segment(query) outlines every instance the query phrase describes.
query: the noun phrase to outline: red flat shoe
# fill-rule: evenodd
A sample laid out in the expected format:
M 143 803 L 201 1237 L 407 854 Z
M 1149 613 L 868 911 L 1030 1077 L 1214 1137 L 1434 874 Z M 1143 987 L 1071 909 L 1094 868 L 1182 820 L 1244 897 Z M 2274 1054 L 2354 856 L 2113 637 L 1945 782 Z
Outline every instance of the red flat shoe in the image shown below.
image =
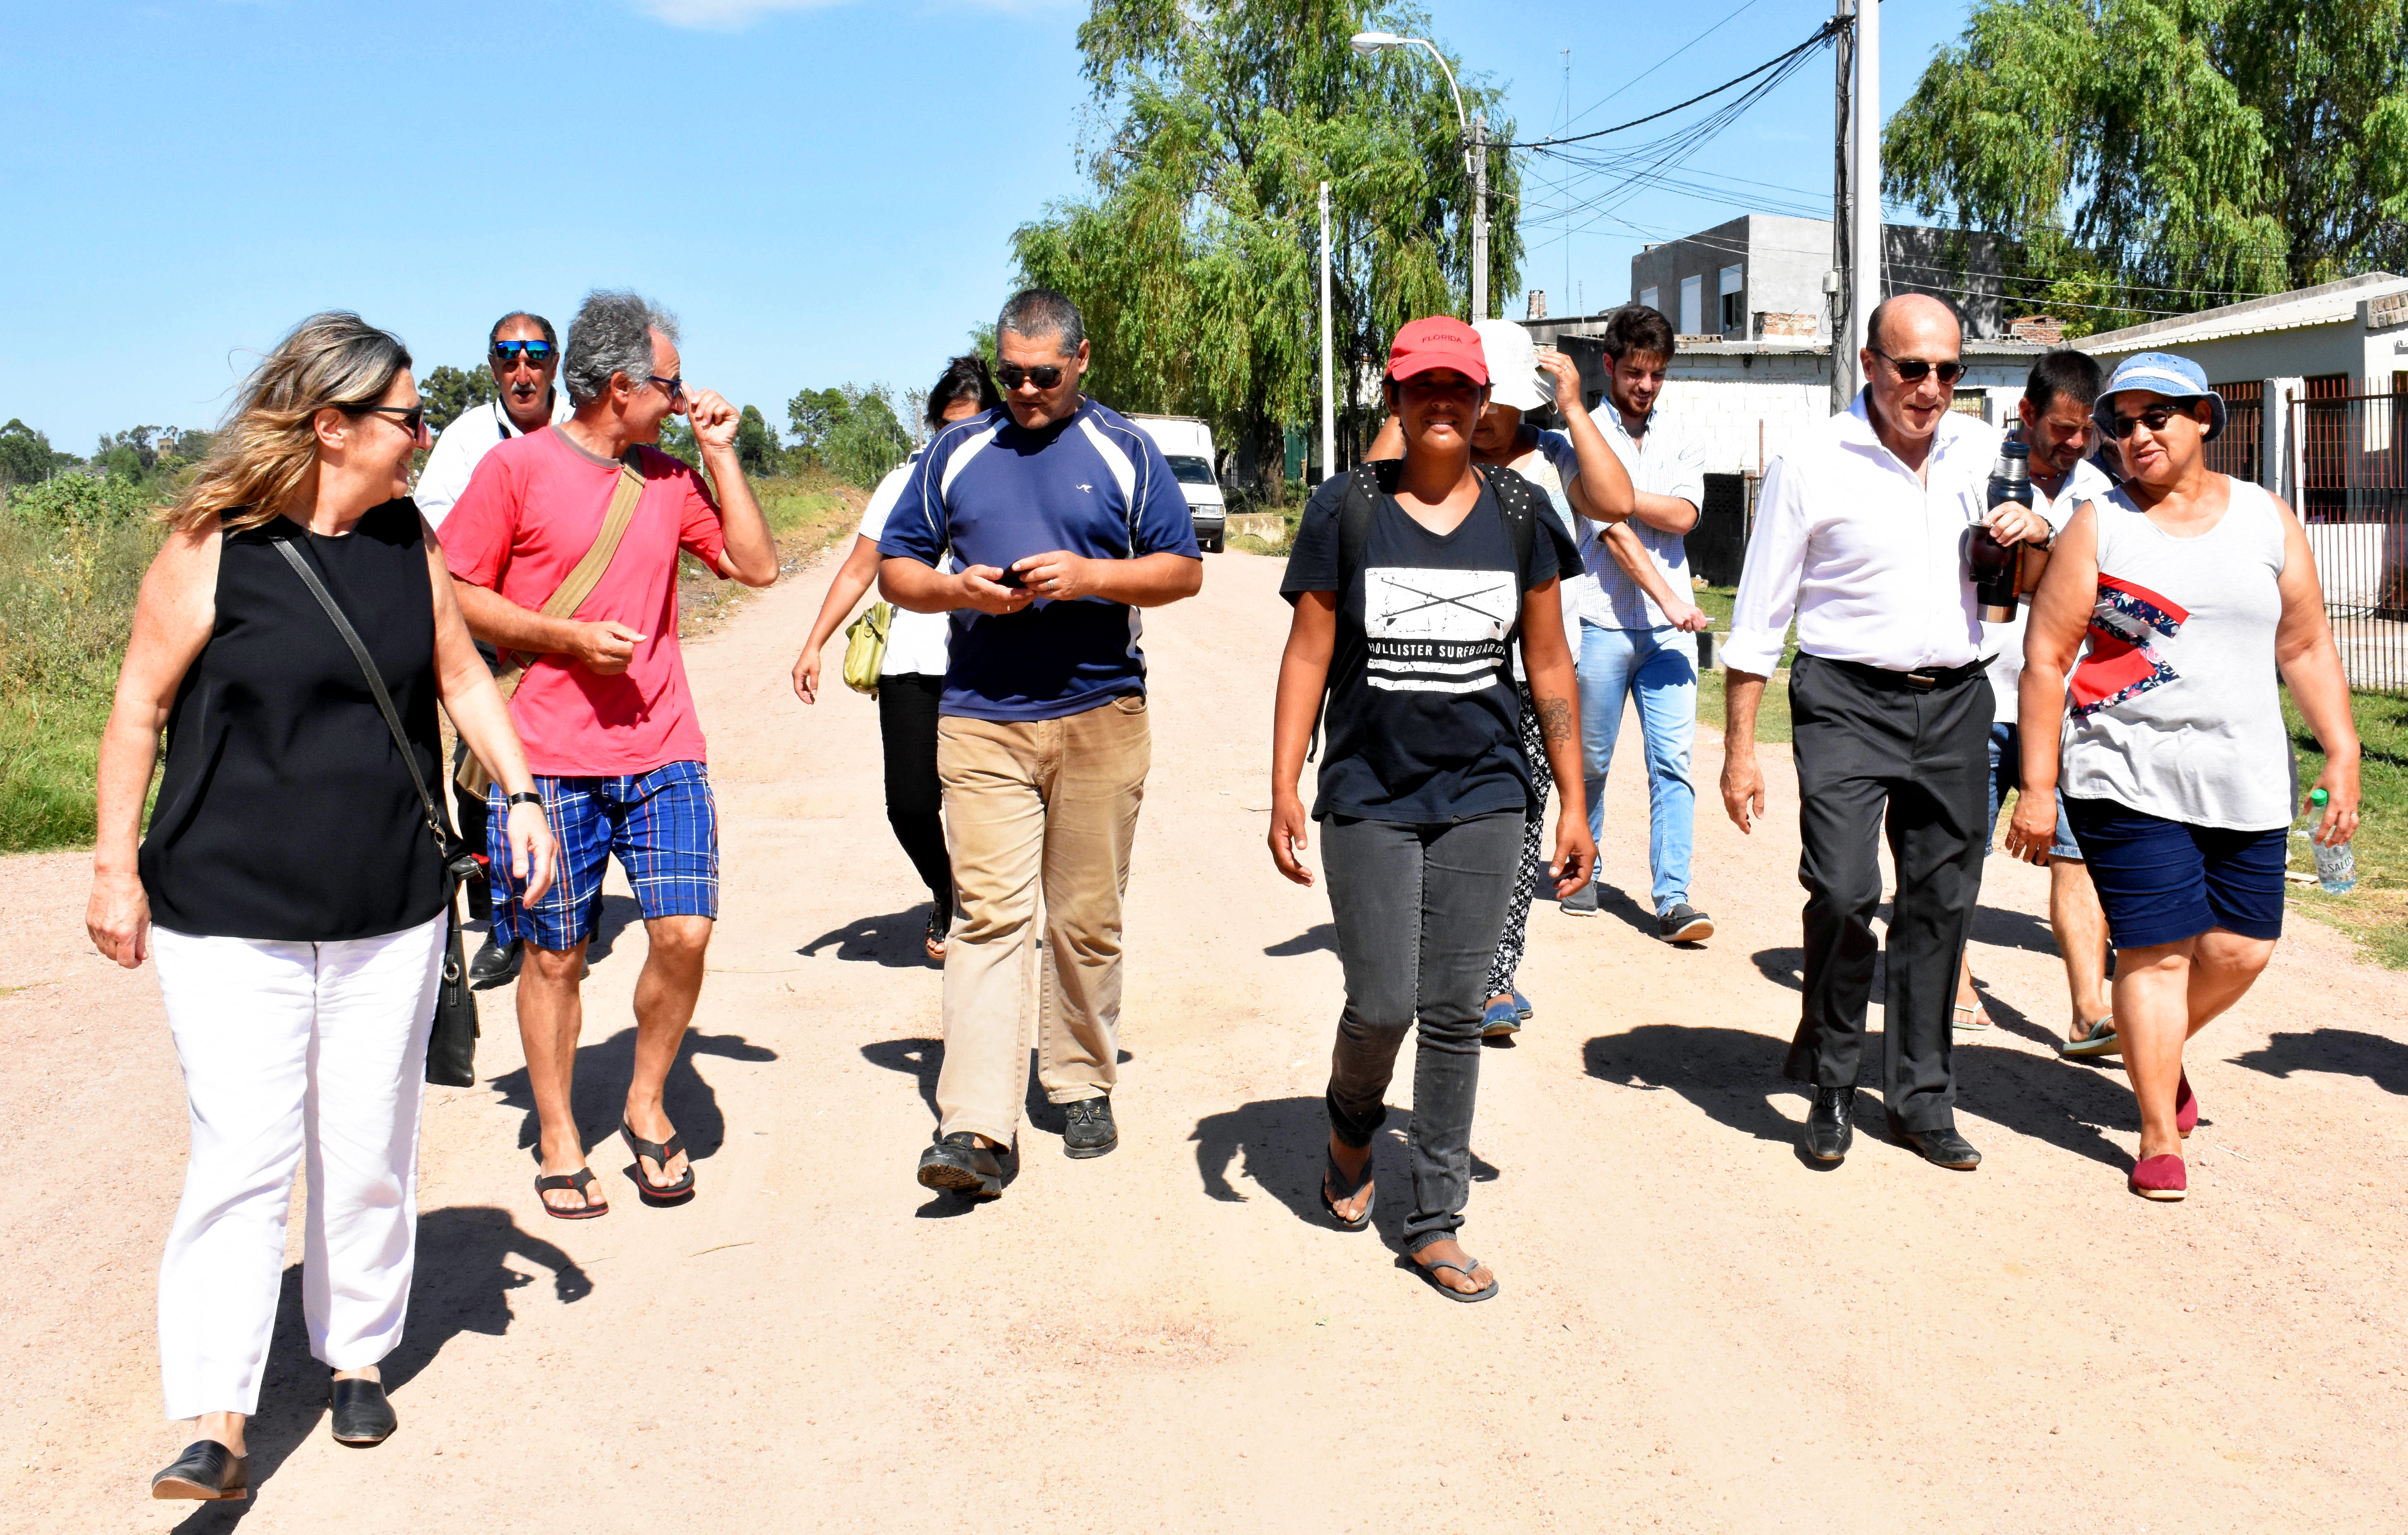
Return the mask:
M 2142 1159 L 2129 1175 L 2128 1185 L 2132 1192 L 2147 1198 L 2162 1201 L 2179 1201 L 2186 1197 L 2186 1165 L 2179 1155 L 2166 1154 Z
M 2177 1132 L 2186 1139 L 2189 1137 L 2199 1122 L 2200 1112 L 2198 1102 L 2188 1082 L 2186 1070 L 2179 1081 L 2175 1104 Z

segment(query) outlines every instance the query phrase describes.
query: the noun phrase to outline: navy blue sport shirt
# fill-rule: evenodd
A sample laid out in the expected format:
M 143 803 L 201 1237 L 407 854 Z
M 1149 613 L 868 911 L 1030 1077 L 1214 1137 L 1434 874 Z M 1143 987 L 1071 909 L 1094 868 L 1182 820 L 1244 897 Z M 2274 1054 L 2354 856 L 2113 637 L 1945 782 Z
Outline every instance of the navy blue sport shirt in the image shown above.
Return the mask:
M 949 547 L 961 565 L 1009 568 L 1016 560 L 1057 550 L 1095 558 L 1133 558 L 1164 552 L 1201 559 L 1187 504 L 1161 451 L 1152 438 L 1116 412 L 1084 397 L 1068 420 L 1033 431 L 1019 427 L 1004 406 L 943 429 L 922 454 L 886 523 L 879 552 L 935 566 Z M 992 615 L 963 608 L 951 613 L 951 648 L 939 713 L 1004 722 L 1045 720 L 1077 714 L 1145 689 L 1140 615 L 1125 604 L 1091 597 L 1064 601 L 1039 599 L 1015 614 Z

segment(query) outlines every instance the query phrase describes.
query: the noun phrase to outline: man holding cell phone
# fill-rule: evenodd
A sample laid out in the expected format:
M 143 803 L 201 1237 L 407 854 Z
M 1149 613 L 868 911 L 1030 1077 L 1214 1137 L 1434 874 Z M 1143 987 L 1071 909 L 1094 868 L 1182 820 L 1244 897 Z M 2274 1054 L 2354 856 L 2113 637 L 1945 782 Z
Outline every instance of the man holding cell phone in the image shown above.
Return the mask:
M 1034 933 L 1040 888 L 1045 913 L 1039 1077 L 1050 1101 L 1066 1108 L 1065 1155 L 1099 1157 L 1118 1145 L 1110 1096 L 1117 1079 L 1124 888 L 1151 753 L 1140 609 L 1166 605 L 1201 590 L 1201 557 L 1182 493 L 1153 438 L 1078 390 L 1091 356 L 1079 309 L 1059 293 L 1030 288 L 1005 304 L 996 328 L 1001 407 L 945 428 L 922 455 L 881 538 L 881 593 L 899 608 L 952 614 L 951 654 L 939 707 L 939 764 L 958 910 L 946 954 L 938 1137 L 917 1166 L 923 1186 L 998 1197 L 1025 1089 L 1024 957 Z M 949 575 L 937 569 L 949 550 L 962 568 Z

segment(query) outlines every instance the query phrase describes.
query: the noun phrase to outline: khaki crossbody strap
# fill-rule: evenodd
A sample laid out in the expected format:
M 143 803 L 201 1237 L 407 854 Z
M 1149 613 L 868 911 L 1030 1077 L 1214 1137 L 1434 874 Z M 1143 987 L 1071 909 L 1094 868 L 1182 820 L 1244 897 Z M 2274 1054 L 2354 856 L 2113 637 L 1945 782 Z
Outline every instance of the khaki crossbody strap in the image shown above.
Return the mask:
M 600 531 L 584 554 L 538 610 L 550 618 L 569 618 L 591 595 L 610 564 L 633 521 L 645 483 L 639 466 L 639 449 L 630 448 L 624 458 Z M 493 782 L 491 772 L 473 753 L 463 751 L 452 779 L 463 793 L 481 798 Z M 506 651 L 500 653 L 505 668 L 494 678 L 497 688 L 505 699 L 513 696 L 529 657 Z
M 627 458 L 624 460 L 603 524 L 593 544 L 539 610 L 543 617 L 563 618 L 571 617 L 592 593 L 605 574 L 633 521 L 645 483 L 637 463 L 638 450 L 630 449 Z

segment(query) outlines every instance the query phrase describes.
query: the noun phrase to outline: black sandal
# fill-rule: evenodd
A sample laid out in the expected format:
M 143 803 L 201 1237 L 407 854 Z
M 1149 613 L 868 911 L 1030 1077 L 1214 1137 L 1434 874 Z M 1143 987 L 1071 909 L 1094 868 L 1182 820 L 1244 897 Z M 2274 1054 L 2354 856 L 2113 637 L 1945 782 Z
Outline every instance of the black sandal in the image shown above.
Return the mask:
M 596 1178 L 589 1168 L 581 1168 L 572 1174 L 540 1175 L 534 1180 L 539 1201 L 548 1214 L 559 1219 L 579 1220 L 596 1217 L 609 1212 L 608 1201 L 596 1202 L 589 1189 Z M 544 1192 L 567 1190 L 577 1192 L 584 1203 L 574 1209 L 556 1206 L 541 1198 Z
M 1498 1293 L 1498 1282 L 1494 1278 L 1483 1288 L 1469 1292 L 1458 1290 L 1439 1279 L 1435 1270 L 1441 1269 L 1453 1270 L 1469 1281 L 1481 1265 L 1480 1260 L 1468 1256 L 1461 1264 L 1440 1259 L 1424 1264 L 1416 1255 L 1409 1255 L 1408 1259 L 1427 1284 L 1449 1299 L 1463 1303 L 1473 1303 L 1490 1298 Z
M 1369 1227 L 1376 1205 L 1376 1185 L 1359 1218 L 1350 1221 L 1339 1214 L 1331 1191 L 1332 1186 L 1347 1183 L 1346 1176 L 1337 1163 L 1333 1153 L 1326 1152 L 1326 1172 L 1320 1189 L 1321 1200 L 1336 1225 L 1342 1230 L 1358 1231 Z M 1336 1198 L 1351 1198 L 1373 1183 L 1371 1157 L 1367 1156 L 1360 1173 L 1350 1186 L 1340 1190 Z
M 664 1144 L 649 1141 L 636 1135 L 630 1124 L 623 1120 L 622 1129 L 623 1137 L 636 1156 L 635 1178 L 641 1192 L 652 1199 L 668 1199 L 690 1194 L 695 1186 L 691 1163 L 680 1182 L 674 1184 L 654 1184 L 646 1174 L 642 1159 L 649 1157 L 665 1170 L 667 1161 L 684 1150 L 681 1137 L 674 1132 Z
M 941 964 L 944 960 L 949 931 L 949 913 L 941 908 L 932 911 L 926 925 L 923 950 L 931 962 Z

